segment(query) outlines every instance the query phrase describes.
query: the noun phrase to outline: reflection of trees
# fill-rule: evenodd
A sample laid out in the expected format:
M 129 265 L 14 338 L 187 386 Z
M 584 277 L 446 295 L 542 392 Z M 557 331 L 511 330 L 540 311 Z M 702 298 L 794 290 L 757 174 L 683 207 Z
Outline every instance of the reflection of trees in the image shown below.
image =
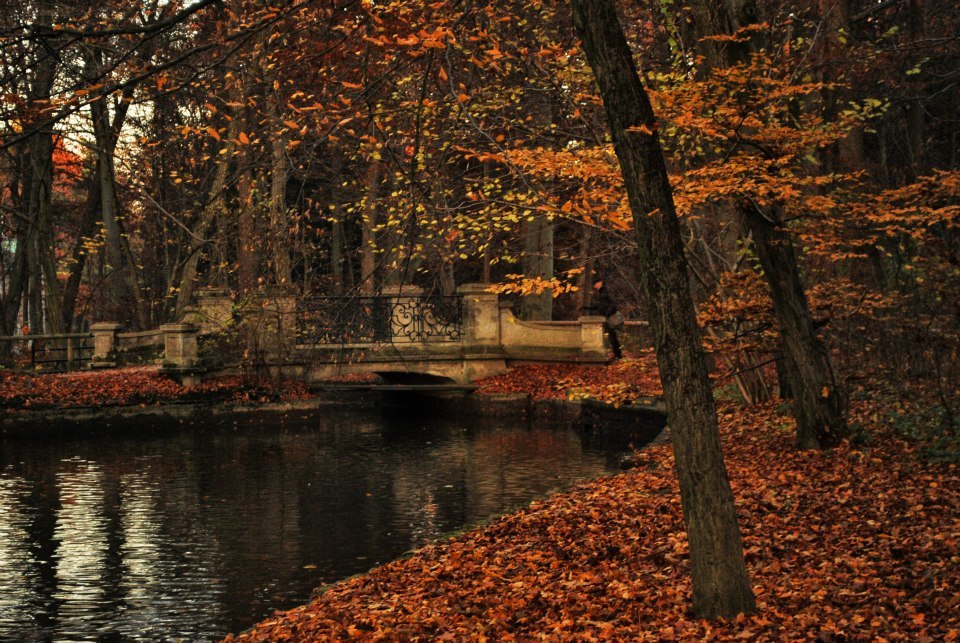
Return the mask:
M 124 640 L 209 639 L 305 598 L 315 586 L 387 561 L 448 531 L 545 492 L 580 473 L 588 475 L 603 471 L 602 453 L 585 459 L 576 434 L 566 430 L 506 428 L 476 418 L 462 419 L 341 411 L 305 416 L 253 416 L 198 423 L 196 427 L 159 436 L 111 436 L 108 450 L 102 438 L 3 445 L 0 477 L 0 639 L 12 629 L 13 639 L 120 637 Z M 43 631 L 32 637 L 25 628 L 35 621 Z
M 106 562 L 108 554 L 108 523 L 104 509 L 103 473 L 97 464 L 83 461 L 70 462 L 70 469 L 58 473 L 57 480 L 62 505 L 57 512 L 54 540 L 59 543 L 55 556 L 57 589 L 53 596 L 58 602 L 57 638 L 70 638 L 97 639 L 99 621 L 90 615 L 100 616 L 106 602 Z
M 26 482 L 20 477 L 0 477 L 0 639 L 6 639 L 16 633 L 24 637 L 39 638 L 39 633 L 30 633 L 33 626 L 33 613 L 37 600 L 36 563 L 26 545 L 29 541 L 29 512 L 24 500 L 27 493 Z

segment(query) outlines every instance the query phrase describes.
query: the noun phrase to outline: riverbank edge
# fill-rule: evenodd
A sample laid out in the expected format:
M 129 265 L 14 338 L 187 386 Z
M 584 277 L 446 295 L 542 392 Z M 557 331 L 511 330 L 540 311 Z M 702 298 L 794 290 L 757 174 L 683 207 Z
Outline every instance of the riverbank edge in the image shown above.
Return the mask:
M 310 399 L 270 402 L 234 402 L 212 401 L 174 402 L 145 405 L 126 405 L 56 409 L 25 409 L 8 411 L 0 416 L 0 437 L 36 437 L 67 432 L 80 433 L 87 431 L 120 430 L 119 423 L 142 420 L 181 421 L 202 417 L 206 418 L 260 412 L 284 413 L 314 411 L 327 407 L 351 408 L 370 408 L 384 402 L 384 397 L 401 393 L 359 391 L 347 393 L 340 391 L 319 391 Z M 459 396 L 458 402 L 467 401 L 467 411 L 502 416 L 530 416 L 540 420 L 577 422 L 589 428 L 631 422 L 639 416 L 662 416 L 665 424 L 665 409 L 660 401 L 652 398 L 640 404 L 615 406 L 595 400 L 534 399 L 530 394 L 501 394 L 487 395 L 472 393 Z M 435 396 L 442 400 L 450 396 Z

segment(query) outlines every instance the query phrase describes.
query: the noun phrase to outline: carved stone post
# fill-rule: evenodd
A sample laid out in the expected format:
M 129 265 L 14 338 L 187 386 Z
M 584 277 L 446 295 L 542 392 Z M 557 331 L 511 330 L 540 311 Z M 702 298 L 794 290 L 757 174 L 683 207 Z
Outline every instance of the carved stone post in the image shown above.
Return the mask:
M 458 292 L 463 298 L 462 343 L 465 351 L 499 348 L 501 344 L 501 339 L 499 313 L 499 298 L 497 294 L 488 292 L 488 285 L 482 284 L 464 284 L 458 288 Z
M 196 320 L 200 327 L 200 332 L 204 334 L 219 332 L 228 328 L 233 322 L 233 308 L 234 302 L 228 289 L 206 288 L 197 291 L 195 295 L 197 306 Z
M 163 367 L 169 369 L 192 369 L 198 366 L 198 353 L 197 336 L 200 328 L 193 324 L 183 323 L 162 325 L 160 329 L 164 338 L 164 349 Z
M 604 326 L 605 318 L 598 316 L 583 316 L 578 319 L 580 326 L 580 358 L 588 360 L 606 360 L 608 356 L 605 344 L 604 331 Z
M 118 347 L 118 334 L 122 328 L 121 324 L 113 322 L 98 322 L 91 324 L 90 328 L 94 336 L 94 347 L 91 359 L 91 368 L 105 368 L 115 366 Z

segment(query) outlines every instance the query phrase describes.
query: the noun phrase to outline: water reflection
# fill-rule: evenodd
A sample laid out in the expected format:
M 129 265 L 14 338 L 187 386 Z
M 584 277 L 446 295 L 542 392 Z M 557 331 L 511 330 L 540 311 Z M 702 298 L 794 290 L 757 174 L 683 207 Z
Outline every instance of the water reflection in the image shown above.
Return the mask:
M 389 413 L 327 410 L 313 414 L 248 416 L 200 421 L 180 431 L 143 425 L 90 437 L 0 441 L 0 640 L 212 640 L 308 598 L 313 587 L 368 569 L 473 521 L 479 520 L 578 478 L 608 471 L 609 451 L 586 449 L 580 436 L 568 427 L 511 426 L 512 422 Z
M 0 632 L 22 632 L 26 637 L 35 634 L 33 612 L 36 606 L 34 596 L 37 585 L 37 562 L 25 544 L 30 542 L 29 525 L 30 519 L 24 499 L 28 492 L 27 481 L 15 476 L 0 476 Z

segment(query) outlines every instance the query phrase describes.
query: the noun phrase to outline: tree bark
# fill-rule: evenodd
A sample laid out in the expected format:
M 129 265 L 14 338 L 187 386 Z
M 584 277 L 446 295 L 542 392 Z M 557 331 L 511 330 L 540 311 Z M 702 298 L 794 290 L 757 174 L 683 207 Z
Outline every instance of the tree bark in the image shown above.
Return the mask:
M 680 229 L 651 105 L 635 66 L 612 0 L 573 0 L 574 22 L 599 86 L 632 211 L 637 234 L 641 281 L 654 340 L 671 430 L 690 549 L 694 613 L 699 617 L 731 616 L 755 610 L 755 600 L 748 579 L 734 505 L 723 458 L 714 403 L 692 300 Z
M 745 225 L 751 232 L 759 260 L 768 281 L 780 329 L 785 371 L 797 426 L 797 446 L 801 449 L 827 448 L 837 445 L 848 433 L 843 414 L 843 396 L 835 378 L 828 351 L 819 338 L 807 302 L 791 238 L 781 222 L 760 211 L 752 204 L 745 204 L 742 210 Z
M 537 215 L 527 222 L 524 239 L 525 245 L 523 260 L 524 275 L 529 278 L 541 278 L 547 280 L 552 279 L 554 275 L 554 256 L 553 224 L 546 216 Z M 544 291 L 543 293 L 528 295 L 521 300 L 521 317 L 526 320 L 533 321 L 548 321 L 552 320 L 553 300 L 553 291 Z
M 360 266 L 360 290 L 363 295 L 373 295 L 376 290 L 375 272 L 376 268 L 376 247 L 375 230 L 377 223 L 377 202 L 379 198 L 379 188 L 381 176 L 381 162 L 377 160 L 372 160 L 368 169 L 366 179 L 366 201 L 362 212 L 361 231 Z
M 275 281 L 279 285 L 290 285 L 292 272 L 289 224 L 286 200 L 286 187 L 288 175 L 288 161 L 286 153 L 286 138 L 283 133 L 284 125 L 281 120 L 276 99 L 270 102 L 270 124 L 272 137 L 271 148 L 271 161 L 269 215 L 273 242 L 273 265 Z
M 784 355 L 783 366 L 794 402 L 792 407 L 797 423 L 797 447 L 803 449 L 832 447 L 849 433 L 843 413 L 843 396 L 833 371 L 828 350 L 820 340 L 810 314 L 797 259 L 789 234 L 778 211 L 762 212 L 752 202 L 740 203 L 741 217 L 745 228 L 750 231 L 774 303 Z M 730 34 L 748 24 L 751 16 L 756 17 L 748 8 L 751 0 L 734 0 L 745 3 L 744 7 L 730 9 L 726 3 L 701 0 L 695 5 L 701 24 L 714 28 L 726 24 Z M 747 43 L 725 43 L 722 49 L 716 41 L 705 40 L 706 68 L 733 65 L 747 58 L 751 45 Z M 724 34 L 706 32 L 703 36 Z

